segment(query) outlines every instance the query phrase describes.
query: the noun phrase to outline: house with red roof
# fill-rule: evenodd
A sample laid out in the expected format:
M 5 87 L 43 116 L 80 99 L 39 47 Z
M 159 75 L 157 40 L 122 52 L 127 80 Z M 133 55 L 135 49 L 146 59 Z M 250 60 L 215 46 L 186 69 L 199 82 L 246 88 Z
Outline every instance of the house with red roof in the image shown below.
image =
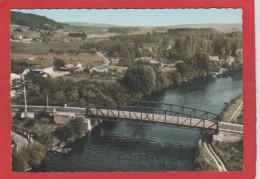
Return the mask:
M 62 67 L 60 67 L 60 70 L 72 70 L 76 67 L 72 64 L 67 64 Z

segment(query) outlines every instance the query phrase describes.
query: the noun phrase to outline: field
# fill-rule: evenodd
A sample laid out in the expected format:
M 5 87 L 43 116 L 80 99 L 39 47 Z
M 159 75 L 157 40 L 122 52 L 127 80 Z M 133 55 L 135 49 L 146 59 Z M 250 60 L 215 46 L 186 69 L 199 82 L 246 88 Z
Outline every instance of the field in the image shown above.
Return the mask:
M 47 55 L 42 55 L 24 54 L 11 54 L 11 59 L 17 62 L 21 61 L 25 61 L 29 64 L 34 65 L 41 64 L 52 65 L 55 58 L 58 59 L 63 59 L 67 64 L 69 63 L 73 63 L 71 64 L 78 62 L 82 64 L 84 66 L 93 66 L 98 65 L 103 63 L 103 59 L 100 56 L 96 55 L 85 54 L 73 55 L 61 54 L 63 55 L 51 55 L 53 54 Z M 35 60 L 32 61 L 27 59 L 34 56 Z
M 30 43 L 11 42 L 11 51 L 12 55 L 14 53 L 22 54 L 20 53 L 31 54 L 45 54 L 49 53 L 49 49 L 53 49 L 54 51 L 58 51 L 61 53 L 65 53 L 69 50 L 78 50 L 79 48 L 84 42 L 70 42 L 52 43 Z

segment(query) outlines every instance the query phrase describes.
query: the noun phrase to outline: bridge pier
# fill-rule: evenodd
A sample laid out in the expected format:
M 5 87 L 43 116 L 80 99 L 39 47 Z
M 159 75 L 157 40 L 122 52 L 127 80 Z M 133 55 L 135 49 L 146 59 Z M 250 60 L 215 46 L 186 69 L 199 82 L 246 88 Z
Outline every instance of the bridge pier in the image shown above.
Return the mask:
M 102 120 L 92 119 L 84 119 L 87 125 L 88 132 L 89 131 L 90 131 L 95 127 L 101 123 L 102 123 Z

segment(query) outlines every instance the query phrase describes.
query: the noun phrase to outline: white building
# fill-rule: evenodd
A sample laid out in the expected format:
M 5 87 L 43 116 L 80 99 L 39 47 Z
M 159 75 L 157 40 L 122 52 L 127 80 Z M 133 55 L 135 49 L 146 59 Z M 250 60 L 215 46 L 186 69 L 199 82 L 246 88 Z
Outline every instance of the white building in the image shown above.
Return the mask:
M 96 66 L 90 69 L 90 74 L 94 71 L 92 70 L 99 72 L 104 72 L 108 73 L 108 71 L 107 67 L 103 65 L 98 65 L 100 66 Z
M 74 65 L 75 67 L 75 69 L 81 69 L 82 68 L 82 64 L 80 63 L 78 63 Z
M 37 67 L 35 71 L 38 72 L 40 72 L 48 74 L 52 74 L 53 72 L 53 66 L 43 65 L 41 65 Z
M 14 79 L 17 79 L 17 81 L 19 77 L 19 80 L 24 80 L 24 77 L 30 70 L 25 67 L 21 66 L 16 67 L 13 71 L 15 73 L 11 73 L 11 82 L 13 78 Z

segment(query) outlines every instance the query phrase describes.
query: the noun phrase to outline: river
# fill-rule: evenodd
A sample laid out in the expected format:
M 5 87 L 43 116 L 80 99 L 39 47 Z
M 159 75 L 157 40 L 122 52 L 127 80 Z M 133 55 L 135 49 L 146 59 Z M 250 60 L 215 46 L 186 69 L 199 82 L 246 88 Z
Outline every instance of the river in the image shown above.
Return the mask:
M 48 151 L 46 158 L 39 167 L 33 169 L 32 172 L 95 172 L 134 171 L 194 171 L 194 164 L 195 150 L 201 137 L 201 131 L 194 129 L 189 129 L 180 127 L 164 126 L 149 124 L 142 125 L 124 122 L 104 122 L 95 128 L 83 138 L 78 140 L 73 143 L 69 143 L 66 147 L 71 147 L 72 151 L 67 154 L 59 154 L 55 155 Z M 193 80 L 176 85 L 168 87 L 143 98 L 143 100 L 156 101 L 188 106 L 220 114 L 226 102 L 238 95 L 242 93 L 242 74 L 237 74 L 232 77 L 221 77 L 215 78 L 209 77 L 205 77 Z

